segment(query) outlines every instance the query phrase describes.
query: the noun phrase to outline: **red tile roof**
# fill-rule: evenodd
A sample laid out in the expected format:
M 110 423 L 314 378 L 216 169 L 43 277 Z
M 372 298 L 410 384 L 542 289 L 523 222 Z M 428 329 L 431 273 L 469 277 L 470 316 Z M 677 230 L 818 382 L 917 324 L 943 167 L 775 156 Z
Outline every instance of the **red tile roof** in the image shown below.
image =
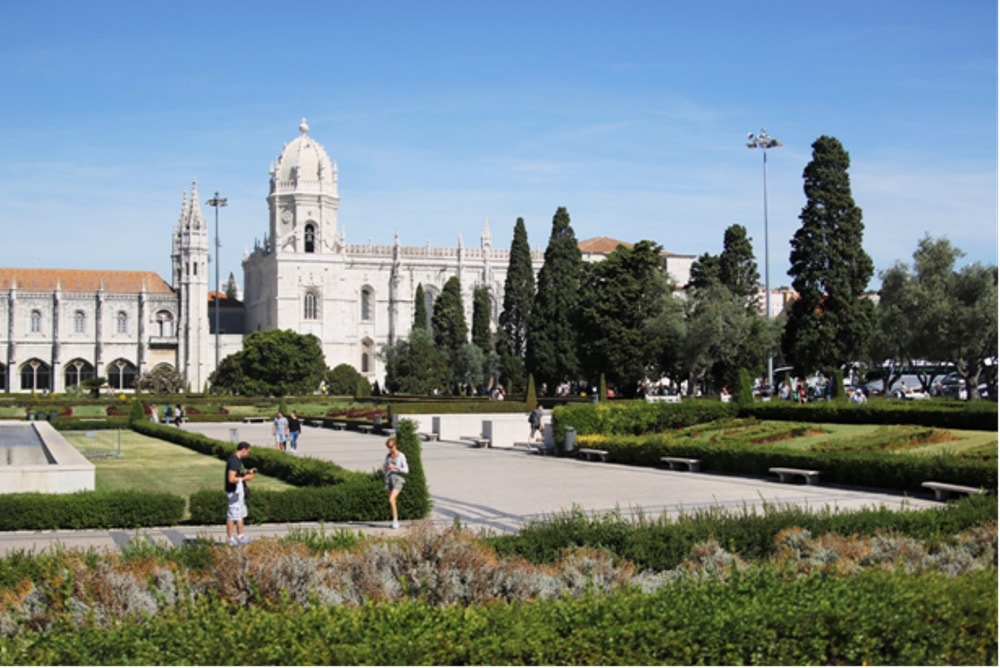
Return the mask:
M 596 237 L 587 240 L 579 241 L 578 246 L 582 252 L 597 253 L 602 253 L 607 254 L 613 252 L 619 244 L 628 248 L 632 248 L 634 244 L 606 237 Z
M 140 293 L 145 285 L 146 293 L 173 293 L 172 288 L 156 273 L 148 271 L 114 271 L 63 269 L 34 269 L 0 268 L 0 289 L 7 290 L 16 285 L 18 290 L 35 291 L 51 291 L 59 287 L 62 291 L 73 292 L 95 292 L 102 287 L 105 292 L 130 293 Z

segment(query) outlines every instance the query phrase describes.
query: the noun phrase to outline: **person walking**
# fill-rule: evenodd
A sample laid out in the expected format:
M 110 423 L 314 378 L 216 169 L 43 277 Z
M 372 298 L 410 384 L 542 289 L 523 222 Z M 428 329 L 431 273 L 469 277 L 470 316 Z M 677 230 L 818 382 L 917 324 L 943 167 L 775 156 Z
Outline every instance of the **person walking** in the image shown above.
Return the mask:
M 543 410 L 541 404 L 537 404 L 535 408 L 529 415 L 530 432 L 529 441 L 539 441 L 543 440 L 542 424 L 543 414 Z M 536 440 L 536 433 L 538 434 L 538 438 Z
M 252 480 L 255 476 L 258 469 L 254 468 L 248 470 L 244 469 L 242 460 L 249 453 L 250 445 L 247 441 L 243 441 L 238 444 L 235 452 L 227 458 L 226 466 L 225 489 L 228 500 L 227 517 L 226 521 L 228 545 L 233 547 L 246 544 L 250 541 L 244 535 L 244 520 L 247 515 L 246 499 L 248 490 L 245 481 Z
M 276 449 L 285 451 L 288 438 L 288 429 L 289 427 L 288 420 L 279 409 L 273 423 L 272 432 Z
M 392 518 L 391 529 L 399 529 L 397 505 L 397 498 L 405 483 L 405 475 L 409 472 L 407 460 L 405 454 L 398 450 L 396 437 L 391 437 L 386 440 L 388 451 L 383 464 L 383 472 Z
M 297 452 L 297 443 L 301 430 L 301 422 L 294 410 L 289 413 L 287 420 L 288 424 L 289 444 L 292 452 Z

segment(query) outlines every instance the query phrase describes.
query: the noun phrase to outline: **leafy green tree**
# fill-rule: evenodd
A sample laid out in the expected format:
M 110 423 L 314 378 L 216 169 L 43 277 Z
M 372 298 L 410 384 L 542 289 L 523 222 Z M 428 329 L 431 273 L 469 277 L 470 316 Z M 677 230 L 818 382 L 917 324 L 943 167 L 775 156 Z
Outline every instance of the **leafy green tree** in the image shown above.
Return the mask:
M 185 379 L 182 374 L 170 367 L 166 366 L 159 366 L 138 378 L 138 386 L 140 390 L 157 394 L 175 394 L 183 391 L 185 387 Z
M 550 237 L 543 266 L 540 271 L 527 332 L 526 367 L 536 380 L 554 388 L 564 381 L 578 378 L 580 371 L 577 350 L 576 320 L 583 261 L 576 237 L 570 223 L 570 217 L 565 207 L 559 207 L 554 215 Z
M 698 386 L 725 385 L 735 384 L 736 376 L 740 367 L 742 346 L 757 318 L 748 317 L 744 303 L 733 295 L 728 288 L 719 283 L 699 290 L 690 291 L 684 304 L 685 317 L 677 341 L 677 363 L 688 382 L 688 394 L 694 394 Z
M 585 266 L 580 288 L 579 313 L 580 359 L 589 377 L 603 375 L 608 383 L 619 388 L 624 396 L 634 396 L 640 382 L 647 376 L 655 358 L 653 346 L 643 330 L 644 322 L 655 315 L 654 311 L 667 287 L 666 277 L 662 269 L 660 254 L 663 248 L 651 241 L 640 241 L 632 248 L 620 245 L 602 261 Z
M 781 344 L 785 357 L 801 374 L 817 369 L 832 370 L 861 357 L 866 348 L 873 329 L 874 307 L 872 301 L 863 298 L 874 270 L 872 261 L 862 246 L 863 230 L 862 213 L 853 200 L 848 173 L 850 162 L 848 153 L 835 138 L 822 136 L 813 143 L 813 156 L 803 173 L 806 204 L 800 215 L 802 224 L 793 237 L 789 273 L 799 298 L 792 304 Z
M 452 276 L 445 284 L 440 295 L 435 299 L 432 320 L 432 328 L 435 345 L 445 357 L 454 374 L 458 371 L 458 361 L 459 351 L 468 341 L 468 330 L 462 298 L 462 292 L 460 280 L 457 276 Z
M 978 387 L 984 370 L 990 374 L 986 381 L 994 398 L 997 390 L 998 325 L 998 297 L 997 266 L 987 267 L 977 263 L 962 268 L 955 276 L 950 296 L 953 308 L 948 320 L 946 357 L 955 363 L 956 370 L 966 381 L 969 401 L 980 398 Z
M 461 346 L 457 354 L 454 366 L 454 380 L 459 386 L 460 390 L 470 388 L 478 392 L 480 388 L 484 385 L 485 377 L 486 356 L 480 347 L 472 343 L 468 343 Z
M 350 364 L 343 363 L 327 371 L 325 375 L 325 380 L 327 393 L 333 395 L 346 395 L 356 397 L 365 397 L 370 396 L 372 391 L 371 386 L 366 377 L 359 372 Z
M 378 355 L 386 368 L 385 388 L 392 392 L 424 396 L 447 390 L 451 384 L 452 372 L 445 357 L 435 346 L 432 334 L 427 329 L 417 329 L 410 332 L 409 339 L 401 339 L 391 346 L 384 346 Z
M 653 357 L 653 364 L 649 374 L 652 379 L 665 376 L 676 382 L 686 378 L 686 367 L 683 361 L 683 342 L 687 332 L 687 324 L 685 316 L 685 302 L 674 294 L 673 284 L 668 276 L 665 292 L 659 299 L 660 303 L 653 308 L 653 315 L 643 323 L 643 332 L 650 344 Z
M 490 329 L 492 305 L 489 287 L 484 285 L 476 285 L 473 291 L 472 343 L 477 346 L 485 356 L 493 349 L 492 340 L 492 334 Z
M 425 293 L 421 282 L 417 286 L 414 299 L 414 312 L 413 329 L 428 329 L 429 325 Z
M 220 363 L 220 367 L 210 378 L 214 393 L 227 392 L 249 396 L 264 395 L 282 396 L 311 393 L 317 389 L 326 372 L 324 355 L 318 338 L 311 334 L 300 334 L 290 330 L 273 330 L 252 332 L 245 340 L 242 351 L 228 357 Z
M 721 282 L 720 257 L 706 252 L 696 258 L 692 264 L 689 274 L 689 281 L 685 287 L 688 288 L 704 288 Z
M 500 314 L 496 348 L 500 355 L 502 368 L 501 375 L 502 382 L 512 391 L 520 391 L 523 385 L 525 375 L 524 368 L 528 324 L 535 292 L 535 277 L 524 219 L 519 217 L 515 224 L 504 288 L 502 309 Z

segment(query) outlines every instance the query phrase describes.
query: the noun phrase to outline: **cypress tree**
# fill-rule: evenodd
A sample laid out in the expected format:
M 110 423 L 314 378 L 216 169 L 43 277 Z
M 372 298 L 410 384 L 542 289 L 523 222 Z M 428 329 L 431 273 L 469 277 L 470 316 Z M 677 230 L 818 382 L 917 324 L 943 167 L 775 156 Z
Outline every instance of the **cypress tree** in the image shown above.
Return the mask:
M 414 317 L 412 329 L 428 329 L 428 317 L 425 294 L 421 283 L 417 285 L 414 298 Z
M 756 313 L 758 300 L 760 277 L 754 257 L 753 248 L 745 227 L 735 224 L 727 228 L 724 235 L 724 248 L 718 260 L 719 280 L 739 299 L 745 302 L 749 311 Z
M 472 341 L 486 356 L 492 351 L 492 335 L 490 329 L 490 319 L 491 303 L 489 286 L 484 285 L 478 285 L 474 288 L 473 295 Z
M 460 279 L 456 276 L 452 276 L 445 284 L 441 293 L 435 301 L 431 323 L 433 332 L 434 342 L 437 348 L 448 360 L 450 366 L 454 371 L 460 348 L 468 342 L 468 328 L 463 306 Z
M 527 332 L 535 290 L 535 277 L 524 219 L 519 217 L 515 224 L 504 288 L 502 309 L 499 318 L 499 325 L 497 335 L 497 351 L 500 355 L 504 382 L 512 391 L 518 391 L 524 384 L 524 362 L 526 351 Z
M 533 303 L 527 332 L 526 365 L 535 378 L 553 388 L 564 381 L 578 379 L 579 373 L 576 327 L 578 299 L 583 262 L 581 252 L 566 209 L 560 206 L 554 215 L 550 237 L 543 266 L 539 272 L 537 290 Z
M 863 229 L 862 212 L 853 200 L 848 173 L 850 156 L 837 139 L 821 135 L 812 146 L 814 156 L 803 172 L 806 204 L 800 215 L 801 225 L 792 238 L 789 273 L 798 298 L 792 305 L 782 339 L 782 346 L 785 356 L 801 374 L 819 369 L 832 370 L 860 357 L 872 333 L 874 304 L 863 296 L 874 271 L 873 262 L 862 246 Z

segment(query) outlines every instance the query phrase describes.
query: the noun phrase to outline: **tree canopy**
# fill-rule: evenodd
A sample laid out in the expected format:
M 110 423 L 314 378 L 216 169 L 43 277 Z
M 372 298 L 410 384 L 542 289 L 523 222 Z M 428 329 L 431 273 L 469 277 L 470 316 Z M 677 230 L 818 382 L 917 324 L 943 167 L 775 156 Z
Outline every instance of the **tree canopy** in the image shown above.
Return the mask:
M 512 389 L 521 389 L 524 384 L 524 370 L 528 324 L 535 292 L 535 277 L 524 219 L 519 217 L 515 224 L 504 288 L 502 309 L 499 318 L 496 348 L 500 356 L 501 374 L 504 382 Z
M 813 143 L 812 159 L 803 172 L 806 203 L 800 215 L 801 225 L 792 238 L 789 274 L 798 297 L 792 305 L 782 339 L 782 348 L 786 359 L 801 373 L 837 368 L 862 356 L 872 331 L 874 311 L 873 303 L 863 297 L 874 270 L 872 261 L 862 246 L 863 229 L 862 213 L 853 200 L 848 173 L 850 162 L 848 153 L 835 138 L 822 136 Z
M 552 227 L 543 265 L 539 273 L 537 287 L 528 324 L 526 364 L 528 370 L 538 382 L 554 387 L 565 381 L 578 378 L 580 371 L 577 349 L 576 319 L 583 260 L 567 209 L 559 206 L 553 218 Z
M 227 392 L 243 395 L 269 395 L 280 396 L 311 393 L 317 389 L 326 372 L 325 358 L 318 338 L 311 334 L 300 334 L 290 330 L 274 330 L 252 332 L 244 341 L 242 350 L 222 360 L 220 368 L 209 377 L 213 392 Z

